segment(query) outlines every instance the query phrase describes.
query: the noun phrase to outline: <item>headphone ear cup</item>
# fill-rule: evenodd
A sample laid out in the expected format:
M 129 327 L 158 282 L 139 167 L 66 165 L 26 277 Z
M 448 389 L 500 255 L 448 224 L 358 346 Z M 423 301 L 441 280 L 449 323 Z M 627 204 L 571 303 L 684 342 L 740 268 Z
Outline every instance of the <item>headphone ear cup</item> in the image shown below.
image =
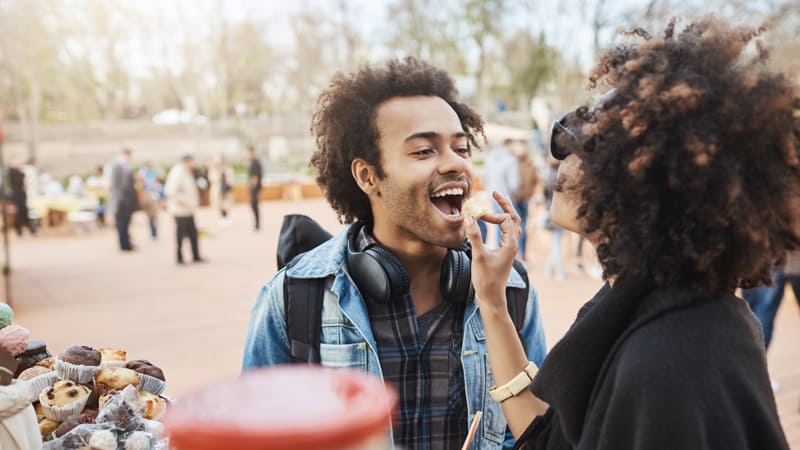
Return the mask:
M 401 263 L 392 252 L 378 245 L 374 245 L 366 249 L 363 254 L 373 259 L 382 269 L 386 278 L 387 284 L 387 288 L 381 297 L 376 296 L 375 299 L 387 303 L 392 299 L 407 294 L 410 290 L 410 280 L 408 275 Z
M 449 249 L 443 263 L 440 278 L 440 287 L 442 296 L 444 301 L 453 302 L 470 302 L 474 296 L 474 290 L 471 281 L 471 261 L 466 252 L 459 250 Z

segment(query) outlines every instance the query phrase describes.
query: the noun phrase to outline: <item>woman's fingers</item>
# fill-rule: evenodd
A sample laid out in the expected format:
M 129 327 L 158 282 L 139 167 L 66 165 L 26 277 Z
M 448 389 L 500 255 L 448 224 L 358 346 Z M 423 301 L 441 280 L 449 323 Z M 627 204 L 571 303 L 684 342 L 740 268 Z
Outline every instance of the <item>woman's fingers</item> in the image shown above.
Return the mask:
M 487 213 L 479 218 L 485 222 L 495 224 L 500 224 L 506 217 L 506 213 Z
M 512 218 L 511 214 L 505 214 L 505 219 L 498 224 L 501 230 L 500 242 L 499 243 L 499 248 L 503 249 L 507 248 L 512 249 L 515 255 L 516 253 L 520 231 L 520 227 Z
M 518 224 L 521 222 L 520 216 L 517 213 L 509 197 L 502 195 L 494 190 L 493 196 L 505 213 L 509 214 L 514 222 Z
M 486 251 L 482 239 L 479 227 L 478 227 L 475 219 L 470 216 L 465 216 L 465 227 L 466 233 L 472 247 L 473 259 L 479 255 L 483 255 Z

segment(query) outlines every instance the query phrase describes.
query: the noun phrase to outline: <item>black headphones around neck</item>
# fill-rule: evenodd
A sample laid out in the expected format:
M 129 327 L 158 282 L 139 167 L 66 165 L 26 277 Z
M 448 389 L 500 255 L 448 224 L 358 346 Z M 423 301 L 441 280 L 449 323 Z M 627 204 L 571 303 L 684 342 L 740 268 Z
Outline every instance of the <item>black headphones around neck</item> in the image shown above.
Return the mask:
M 386 303 L 406 295 L 410 289 L 410 279 L 399 259 L 389 250 L 375 242 L 360 251 L 356 242 L 360 231 L 363 225 L 353 226 L 349 232 L 345 260 L 348 272 L 365 299 Z M 469 302 L 474 296 L 474 289 L 471 282 L 471 261 L 469 247 L 466 243 L 460 248 L 448 250 L 441 267 L 440 282 L 441 295 L 446 302 Z

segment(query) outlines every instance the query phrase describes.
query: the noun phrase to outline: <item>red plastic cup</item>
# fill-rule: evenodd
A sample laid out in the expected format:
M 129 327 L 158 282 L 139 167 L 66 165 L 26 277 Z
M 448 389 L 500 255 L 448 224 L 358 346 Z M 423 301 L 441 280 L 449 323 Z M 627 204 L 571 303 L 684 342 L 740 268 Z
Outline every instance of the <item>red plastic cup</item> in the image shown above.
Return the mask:
M 376 377 L 362 372 L 307 366 L 279 366 L 249 371 L 237 379 L 206 386 L 178 399 L 167 411 L 165 423 L 170 439 L 170 446 L 182 450 L 378 450 L 387 449 L 390 442 L 388 436 L 392 412 L 397 404 L 397 396 L 394 390 Z

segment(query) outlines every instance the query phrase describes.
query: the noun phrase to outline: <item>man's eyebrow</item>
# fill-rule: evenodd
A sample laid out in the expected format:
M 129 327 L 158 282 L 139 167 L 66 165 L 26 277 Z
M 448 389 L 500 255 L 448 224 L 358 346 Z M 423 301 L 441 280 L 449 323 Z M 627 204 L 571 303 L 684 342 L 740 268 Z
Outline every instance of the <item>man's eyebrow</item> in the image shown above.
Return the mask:
M 419 139 L 435 140 L 436 139 L 441 138 L 441 134 L 433 131 L 427 131 L 425 132 L 420 132 L 412 134 L 405 138 L 404 142 L 408 142 L 412 140 Z M 467 137 L 467 133 L 462 131 L 453 134 L 450 138 L 460 138 Z

